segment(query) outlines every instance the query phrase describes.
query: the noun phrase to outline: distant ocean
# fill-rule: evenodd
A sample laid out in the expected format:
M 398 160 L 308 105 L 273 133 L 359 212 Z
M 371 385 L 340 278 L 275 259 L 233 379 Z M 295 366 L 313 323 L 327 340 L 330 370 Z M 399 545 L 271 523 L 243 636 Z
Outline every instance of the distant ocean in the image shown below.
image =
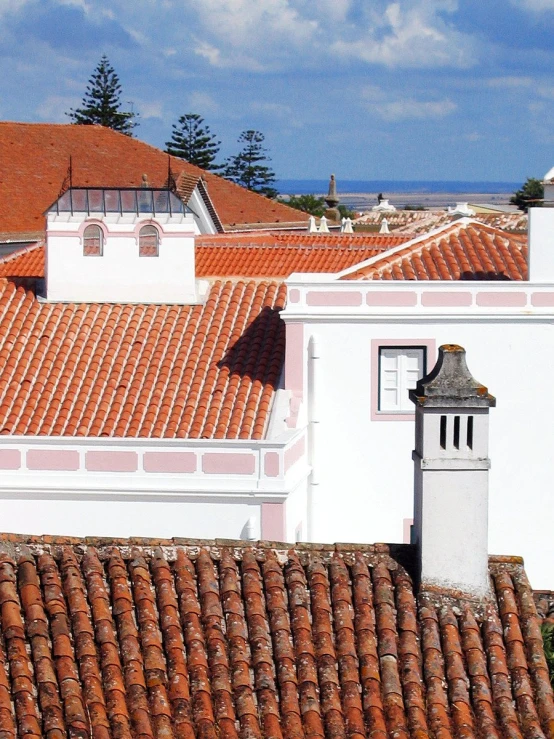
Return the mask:
M 381 192 L 408 193 L 454 193 L 495 194 L 503 193 L 510 194 L 521 186 L 521 182 L 457 181 L 443 181 L 373 180 L 369 181 L 337 179 L 337 188 L 339 193 L 377 193 Z M 283 179 L 277 180 L 276 187 L 281 194 L 322 194 L 328 191 L 329 180 L 305 180 Z

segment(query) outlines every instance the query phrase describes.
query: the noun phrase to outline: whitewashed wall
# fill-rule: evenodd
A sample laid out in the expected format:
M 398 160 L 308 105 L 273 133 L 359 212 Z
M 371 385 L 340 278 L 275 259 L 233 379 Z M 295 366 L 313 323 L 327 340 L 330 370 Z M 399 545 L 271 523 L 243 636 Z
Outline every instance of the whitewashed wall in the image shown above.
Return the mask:
M 291 279 L 289 304 L 283 316 L 290 325 L 289 357 L 298 359 L 303 351 L 304 372 L 290 369 L 288 381 L 293 394 L 301 384 L 304 405 L 307 393 L 308 342 L 311 335 L 317 336 L 319 355 L 317 448 L 313 461 L 317 484 L 313 488 L 311 541 L 403 542 L 407 533 L 407 521 L 413 517 L 413 472 L 414 420 L 372 420 L 372 383 L 377 381 L 371 363 L 372 340 L 419 344 L 424 339 L 435 344 L 456 343 L 466 348 L 469 369 L 498 399 L 490 414 L 490 522 L 489 549 L 490 553 L 523 555 L 534 588 L 554 587 L 552 568 L 554 504 L 554 379 L 554 286 L 505 283 L 454 284 L 438 283 L 379 284 L 371 283 L 303 283 Z M 436 356 L 428 356 L 428 368 L 433 366 Z M 392 307 L 374 305 L 393 301 Z
M 195 222 L 191 215 L 160 215 L 155 218 L 130 215 L 118 216 L 114 215 L 85 219 L 64 213 L 59 215 L 49 214 L 47 224 L 46 273 L 47 298 L 52 301 L 97 302 L 189 303 L 198 301 L 196 286 L 194 242 Z M 99 224 L 104 230 L 105 236 L 103 256 L 83 256 L 82 231 L 89 224 Z M 156 226 L 160 234 L 159 257 L 139 257 L 138 235 L 141 227 L 149 224 Z

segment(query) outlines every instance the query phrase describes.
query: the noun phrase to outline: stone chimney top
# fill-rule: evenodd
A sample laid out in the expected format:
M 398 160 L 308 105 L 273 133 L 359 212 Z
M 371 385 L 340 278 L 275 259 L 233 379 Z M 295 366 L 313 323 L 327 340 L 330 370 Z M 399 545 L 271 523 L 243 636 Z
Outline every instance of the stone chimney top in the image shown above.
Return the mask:
M 455 344 L 447 344 L 439 347 L 439 354 L 437 362 L 431 372 L 417 382 L 416 388 L 410 391 L 410 398 L 416 405 L 428 408 L 435 407 L 445 408 L 452 407 L 495 407 L 496 399 L 488 393 L 488 388 L 483 385 L 473 378 L 467 366 L 465 348 Z

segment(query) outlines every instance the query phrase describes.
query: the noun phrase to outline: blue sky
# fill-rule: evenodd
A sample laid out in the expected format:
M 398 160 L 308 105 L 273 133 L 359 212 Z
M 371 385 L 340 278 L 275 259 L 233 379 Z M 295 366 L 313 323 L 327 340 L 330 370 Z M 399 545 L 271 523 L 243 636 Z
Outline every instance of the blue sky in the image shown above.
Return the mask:
M 264 133 L 277 175 L 282 178 L 325 178 L 334 171 L 339 179 L 383 179 L 522 180 L 527 176 L 542 176 L 554 163 L 554 0 L 240 0 L 0 0 L 0 120 L 67 122 L 65 111 L 80 104 L 88 79 L 105 52 L 122 80 L 122 105 L 141 113 L 137 137 L 162 148 L 170 136 L 172 124 L 185 112 L 199 112 L 222 142 L 221 158 L 237 151 L 236 139 L 242 130 L 253 127 Z

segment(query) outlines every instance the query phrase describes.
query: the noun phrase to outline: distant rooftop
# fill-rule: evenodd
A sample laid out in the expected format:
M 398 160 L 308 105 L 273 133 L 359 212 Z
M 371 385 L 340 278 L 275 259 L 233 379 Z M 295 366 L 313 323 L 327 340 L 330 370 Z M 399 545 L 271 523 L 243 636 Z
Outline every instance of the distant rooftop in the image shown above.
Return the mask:
M 72 187 L 65 191 L 48 209 L 48 213 L 85 213 L 89 215 L 93 213 L 106 215 L 112 213 L 134 213 L 138 215 L 142 213 L 162 214 L 182 214 L 186 212 L 185 206 L 178 196 L 166 188 L 84 188 Z

